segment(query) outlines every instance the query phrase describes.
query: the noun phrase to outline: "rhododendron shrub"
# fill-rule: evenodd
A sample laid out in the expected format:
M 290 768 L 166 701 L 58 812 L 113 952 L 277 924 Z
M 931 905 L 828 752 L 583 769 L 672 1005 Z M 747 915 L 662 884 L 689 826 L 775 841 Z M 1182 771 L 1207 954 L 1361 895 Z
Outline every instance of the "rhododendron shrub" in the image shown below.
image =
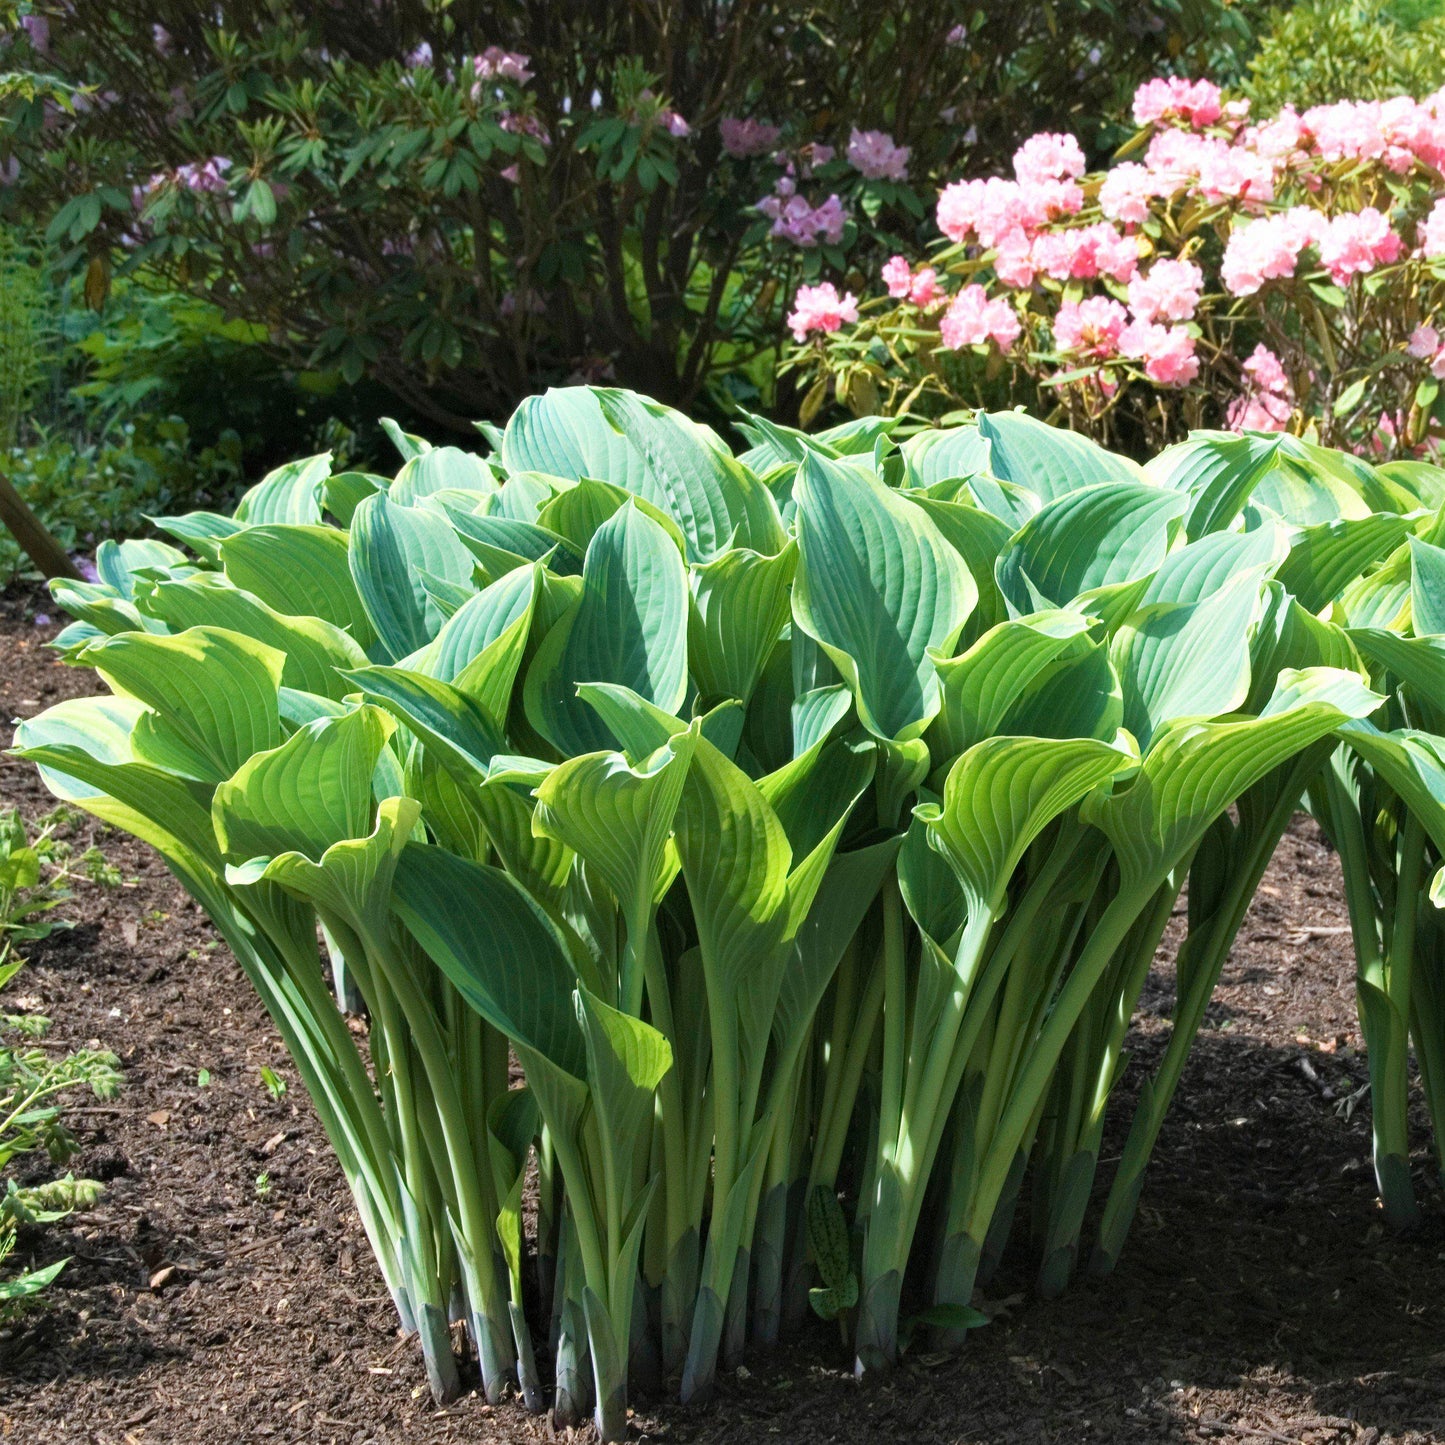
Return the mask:
M 1042 121 L 1054 130 L 1081 105 L 1104 117 L 1126 97 L 1119 89 L 1170 55 L 1241 34 L 1221 0 L 1154 0 L 1092 5 L 1060 41 L 1048 0 L 1020 0 L 1003 28 L 984 11 L 962 23 L 954 0 L 914 0 L 887 13 L 863 4 L 709 6 L 627 0 L 605 7 L 461 0 L 376 0 L 350 5 L 288 5 L 279 1 L 27 0 L 25 25 L 8 36 L 0 22 L 0 210 L 46 229 L 96 305 L 115 270 L 155 273 L 264 328 L 279 356 L 320 373 L 375 377 L 436 422 L 465 430 L 546 382 L 616 378 L 681 403 L 709 396 L 771 405 L 794 292 L 854 268 L 871 276 L 888 256 L 916 242 L 928 195 L 964 162 L 1005 158 Z
M 967 407 L 1018 400 L 1101 440 L 1146 453 L 1201 426 L 1316 434 L 1331 445 L 1404 457 L 1437 451 L 1445 424 L 1437 394 L 1445 368 L 1439 316 L 1445 294 L 1445 90 L 1418 100 L 1345 101 L 1258 118 L 1210 82 L 1172 77 L 1142 84 L 1132 106 L 1140 130 L 1105 172 L 1088 174 L 1083 149 L 1073 135 L 1040 132 L 1014 154 L 1013 176 L 954 179 L 938 195 L 934 217 L 942 236 L 925 259 L 895 254 L 877 274 L 887 294 L 860 301 L 857 325 L 801 326 L 805 348 L 790 361 L 813 381 L 802 408 L 809 418 L 833 395 L 853 405 L 929 417 Z

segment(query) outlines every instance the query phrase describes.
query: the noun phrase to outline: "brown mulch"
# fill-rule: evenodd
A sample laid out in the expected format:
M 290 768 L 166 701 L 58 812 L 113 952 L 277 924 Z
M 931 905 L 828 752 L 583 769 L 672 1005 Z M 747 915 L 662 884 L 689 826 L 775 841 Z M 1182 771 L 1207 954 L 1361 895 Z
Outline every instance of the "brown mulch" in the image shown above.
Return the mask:
M 707 1410 L 643 1401 L 635 1419 L 637 1438 L 717 1445 L 757 1441 L 1011 1445 L 1072 1441 L 1415 1442 L 1445 1440 L 1445 1213 L 1419 1117 L 1417 1172 L 1427 1223 L 1408 1239 L 1383 1230 L 1368 1168 L 1368 1100 L 1354 1012 L 1351 955 L 1335 858 L 1303 818 L 1285 841 L 1241 934 L 1156 1153 L 1137 1227 L 1114 1277 L 1043 1304 L 1030 1296 L 1026 1261 L 1008 1265 L 990 1290 L 1006 1311 L 958 1357 L 917 1356 L 883 1384 L 855 1384 L 835 1333 L 820 1323 L 776 1358 L 750 1358 Z M 234 961 L 154 856 L 86 820 L 72 835 L 78 850 L 95 837 L 127 880 L 117 889 L 81 883 L 68 911 L 77 925 L 30 949 L 31 965 L 8 991 L 54 1017 L 56 1042 L 112 1046 L 126 1066 L 121 1097 L 73 1112 L 84 1150 L 75 1167 L 109 1183 L 101 1206 L 25 1243 L 30 1264 L 73 1257 L 43 1307 L 0 1336 L 0 1441 L 152 1445 L 162 1442 L 528 1442 L 570 1437 L 511 1405 L 492 1409 L 473 1393 L 443 1412 L 432 1407 L 416 1350 L 399 1335 L 344 1184 L 284 1051 Z M 0 597 L 0 719 L 30 715 L 60 698 L 93 690 L 88 675 L 56 665 L 32 616 L 44 598 L 15 588 Z M 1155 971 L 1136 1028 L 1125 1098 L 1168 1034 L 1168 960 Z M 0 802 L 37 817 L 52 805 L 28 764 L 0 760 Z M 263 1064 L 291 1083 L 279 1101 L 261 1083 Z

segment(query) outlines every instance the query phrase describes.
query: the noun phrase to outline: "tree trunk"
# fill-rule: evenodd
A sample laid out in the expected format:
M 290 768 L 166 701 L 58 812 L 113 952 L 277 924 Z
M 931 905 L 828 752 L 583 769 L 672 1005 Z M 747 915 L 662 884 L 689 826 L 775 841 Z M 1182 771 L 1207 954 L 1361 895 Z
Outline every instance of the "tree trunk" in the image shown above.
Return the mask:
M 65 578 L 83 582 L 83 576 L 66 552 L 39 520 L 17 491 L 8 477 L 0 472 L 0 520 L 10 531 L 18 544 L 46 579 Z

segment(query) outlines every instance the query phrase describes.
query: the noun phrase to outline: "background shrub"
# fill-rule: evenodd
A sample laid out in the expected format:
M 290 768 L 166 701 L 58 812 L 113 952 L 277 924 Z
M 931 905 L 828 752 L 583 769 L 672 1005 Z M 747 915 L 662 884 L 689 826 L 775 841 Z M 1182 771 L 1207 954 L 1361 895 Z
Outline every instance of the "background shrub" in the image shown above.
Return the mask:
M 965 10 L 944 0 L 885 5 L 501 4 L 388 0 L 368 6 L 298 6 L 243 0 L 213 12 L 181 0 L 81 0 L 63 10 L 25 4 L 0 138 L 0 163 L 17 182 L 9 203 L 45 219 L 63 270 L 99 305 L 117 275 L 152 274 L 256 327 L 271 355 L 306 372 L 374 378 L 433 423 L 463 429 L 544 383 L 570 378 L 615 378 L 677 401 L 710 397 L 770 405 L 784 303 L 799 283 L 855 263 L 870 266 L 918 231 L 922 187 L 960 166 L 1000 163 L 1030 129 L 1068 124 L 1102 145 L 1133 84 L 1169 63 L 1239 70 L 1255 6 L 1212 0 L 1093 0 L 1068 7 L 1067 24 L 1046 0 Z M 756 204 L 792 184 L 810 209 L 835 203 L 847 219 L 805 246 L 777 237 Z M 846 158 L 854 129 L 907 148 L 906 182 L 863 173 Z M 719 130 L 725 116 L 769 123 L 777 137 L 746 158 L 727 154 Z

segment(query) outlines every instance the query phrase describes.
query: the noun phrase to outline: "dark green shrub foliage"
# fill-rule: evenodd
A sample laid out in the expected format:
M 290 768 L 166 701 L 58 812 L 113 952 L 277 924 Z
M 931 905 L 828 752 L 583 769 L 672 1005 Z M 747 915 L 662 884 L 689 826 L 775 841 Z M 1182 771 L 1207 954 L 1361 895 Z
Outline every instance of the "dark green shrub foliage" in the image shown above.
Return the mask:
M 1090 138 L 1141 77 L 1166 64 L 1233 63 L 1246 32 L 1238 7 L 1219 0 L 1094 0 L 1060 9 L 1044 0 L 961 8 L 950 0 L 898 4 L 494 3 L 381 0 L 372 4 L 298 6 L 255 0 L 205 7 L 180 0 L 80 0 L 41 23 L 38 5 L 16 50 L 0 161 L 23 176 L 22 202 L 35 207 L 97 304 L 113 269 L 150 269 L 260 326 L 277 353 L 354 381 L 367 372 L 443 425 L 502 410 L 543 380 L 616 378 L 677 401 L 725 387 L 744 400 L 769 395 L 781 315 L 798 282 L 861 265 L 870 271 L 917 228 L 923 191 L 960 164 L 1003 163 L 1023 133 L 1066 126 Z M 780 240 L 756 204 L 769 196 L 823 219 Z M 859 168 L 847 159 L 853 130 L 892 137 Z M 724 117 L 769 124 L 732 150 L 721 140 Z M 906 170 L 886 163 L 894 143 L 907 149 Z

